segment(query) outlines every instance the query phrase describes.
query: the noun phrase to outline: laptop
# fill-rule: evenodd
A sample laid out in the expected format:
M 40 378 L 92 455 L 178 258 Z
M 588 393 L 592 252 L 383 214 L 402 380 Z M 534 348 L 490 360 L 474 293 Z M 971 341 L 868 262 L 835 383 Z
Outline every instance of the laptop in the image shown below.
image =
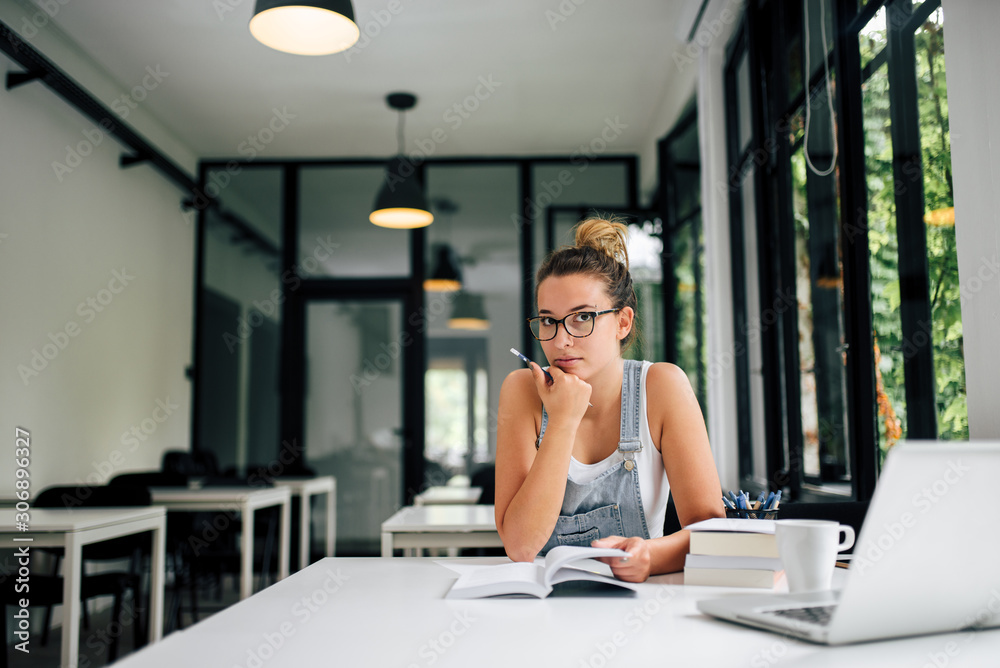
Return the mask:
M 1000 442 L 913 442 L 897 444 L 888 454 L 841 589 L 808 594 L 741 595 L 698 601 L 698 609 L 707 615 L 824 644 L 836 645 L 888 638 L 1000 626 L 1000 504 L 997 492 L 1000 487 Z

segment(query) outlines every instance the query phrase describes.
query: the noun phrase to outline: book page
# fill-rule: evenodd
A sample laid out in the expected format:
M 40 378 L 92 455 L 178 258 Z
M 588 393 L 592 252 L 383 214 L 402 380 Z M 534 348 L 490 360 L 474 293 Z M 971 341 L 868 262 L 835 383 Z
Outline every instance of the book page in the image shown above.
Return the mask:
M 488 565 L 466 571 L 455 585 L 461 587 L 476 587 L 501 583 L 529 583 L 542 585 L 542 570 L 540 565 L 535 563 L 514 562 L 508 564 Z M 515 586 L 510 590 L 518 590 Z
M 574 579 L 573 572 L 578 574 L 577 579 L 614 579 L 610 572 L 610 567 L 600 562 L 592 561 L 598 557 L 620 557 L 629 555 L 625 551 L 613 548 L 596 548 L 584 546 L 559 546 L 550 550 L 545 559 L 545 585 Z M 587 577 L 582 574 L 592 575 L 595 577 Z
M 775 520 L 759 520 L 740 518 L 711 518 L 690 525 L 684 528 L 690 531 L 739 532 L 770 534 L 775 533 Z

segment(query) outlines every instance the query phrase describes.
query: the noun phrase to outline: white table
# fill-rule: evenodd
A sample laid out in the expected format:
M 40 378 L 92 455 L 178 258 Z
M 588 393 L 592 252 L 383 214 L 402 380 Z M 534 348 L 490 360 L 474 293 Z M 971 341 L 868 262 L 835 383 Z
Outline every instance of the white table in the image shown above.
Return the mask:
M 15 509 L 0 509 L 0 545 L 4 548 L 21 548 L 59 547 L 64 549 L 63 572 L 63 616 L 61 665 L 75 667 L 79 658 L 79 629 L 81 610 L 82 548 L 87 545 L 115 538 L 152 531 L 149 621 L 149 639 L 152 644 L 161 638 L 164 590 L 165 514 L 164 509 L 155 507 L 114 508 L 30 509 L 29 531 L 23 532 L 16 530 Z
M 247 599 L 253 592 L 253 563 L 254 515 L 256 510 L 279 505 L 281 514 L 280 525 L 278 572 L 278 580 L 288 577 L 289 572 L 290 520 L 290 489 L 286 487 L 273 487 L 257 488 L 241 486 L 213 486 L 197 489 L 178 487 L 150 487 L 154 505 L 161 506 L 172 512 L 195 512 L 199 511 L 240 513 L 243 523 L 240 548 L 241 554 L 240 599 Z
M 482 493 L 482 487 L 435 486 L 433 486 L 414 496 L 414 505 L 477 504 Z
M 275 486 L 290 488 L 293 497 L 298 497 L 300 510 L 299 521 L 299 565 L 300 569 L 304 568 L 309 565 L 311 538 L 311 498 L 316 495 L 325 494 L 327 498 L 326 511 L 327 518 L 326 537 L 326 556 L 335 556 L 336 526 L 336 478 L 330 475 L 311 477 L 284 477 L 274 481 Z
M 502 547 L 502 542 L 496 529 L 493 505 L 460 505 L 447 504 L 441 505 L 406 506 L 382 523 L 381 557 L 392 557 L 394 548 L 419 550 L 425 548 L 498 547 Z
M 697 612 L 696 601 L 706 597 L 759 594 L 760 590 L 683 586 L 680 574 L 653 577 L 634 595 L 617 591 L 595 596 L 553 596 L 546 599 L 448 600 L 442 598 L 457 575 L 430 559 L 330 558 L 318 562 L 250 598 L 119 662 L 121 668 L 192 665 L 291 668 L 318 665 L 334 657 L 338 666 L 412 666 L 505 668 L 521 665 L 582 668 L 621 666 L 748 666 L 826 668 L 857 666 L 888 668 L 934 665 L 932 657 L 945 656 L 948 668 L 995 666 L 1000 652 L 1000 630 L 946 634 L 838 647 L 820 646 L 710 618 Z M 502 561 L 479 558 L 484 563 Z

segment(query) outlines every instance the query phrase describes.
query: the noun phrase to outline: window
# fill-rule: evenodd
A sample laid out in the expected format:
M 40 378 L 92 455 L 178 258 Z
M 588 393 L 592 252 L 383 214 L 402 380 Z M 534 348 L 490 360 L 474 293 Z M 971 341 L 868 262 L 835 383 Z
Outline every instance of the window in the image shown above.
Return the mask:
M 854 0 L 766 1 L 749 7 L 745 22 L 728 49 L 726 71 L 731 205 L 740 419 L 740 474 L 746 479 L 789 488 L 792 498 L 869 498 L 885 451 L 902 438 L 968 438 L 944 62 L 943 19 L 939 1 L 872 0 L 860 8 Z
M 660 145 L 662 191 L 664 218 L 664 270 L 670 277 L 664 284 L 667 301 L 673 307 L 668 309 L 665 329 L 668 334 L 666 345 L 667 360 L 676 364 L 685 371 L 700 402 L 703 414 L 707 415 L 707 396 L 706 294 L 704 282 L 705 260 L 700 187 L 700 162 L 696 107 L 693 100 L 680 120 Z

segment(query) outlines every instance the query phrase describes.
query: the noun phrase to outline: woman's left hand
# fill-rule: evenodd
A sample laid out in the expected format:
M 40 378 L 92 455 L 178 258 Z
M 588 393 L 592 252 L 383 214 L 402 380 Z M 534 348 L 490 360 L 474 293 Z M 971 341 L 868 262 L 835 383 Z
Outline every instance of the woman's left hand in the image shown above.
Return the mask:
M 639 537 L 633 537 L 609 536 L 611 537 L 596 540 L 591 543 L 591 547 L 610 548 L 617 548 L 629 552 L 629 558 L 615 557 L 600 558 L 599 560 L 609 564 L 614 575 L 620 580 L 632 582 L 643 582 L 647 580 L 650 574 L 651 564 L 651 557 L 649 547 L 646 541 Z

